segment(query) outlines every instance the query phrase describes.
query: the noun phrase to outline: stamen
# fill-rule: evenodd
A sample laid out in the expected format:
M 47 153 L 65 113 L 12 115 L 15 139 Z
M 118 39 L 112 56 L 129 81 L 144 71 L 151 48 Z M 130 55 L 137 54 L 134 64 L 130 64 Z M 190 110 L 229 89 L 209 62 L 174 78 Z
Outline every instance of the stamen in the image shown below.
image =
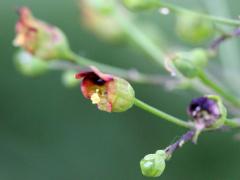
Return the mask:
M 101 100 L 99 94 L 99 89 L 96 89 L 96 92 L 92 94 L 90 100 L 91 98 L 92 104 L 98 104 Z
M 16 46 L 20 46 L 24 44 L 24 36 L 21 34 L 17 36 L 13 42 L 13 45 Z

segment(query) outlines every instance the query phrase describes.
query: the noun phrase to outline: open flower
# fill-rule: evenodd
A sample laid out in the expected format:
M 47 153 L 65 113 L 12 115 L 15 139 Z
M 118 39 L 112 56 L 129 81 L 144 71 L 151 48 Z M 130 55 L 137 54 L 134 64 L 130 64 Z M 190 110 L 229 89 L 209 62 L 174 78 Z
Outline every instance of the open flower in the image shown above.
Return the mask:
M 16 37 L 13 43 L 14 43 L 15 46 L 18 46 L 23 48 L 30 53 L 40 58 L 45 60 L 54 59 L 58 59 L 65 58 L 65 57 L 69 51 L 69 47 L 66 39 L 65 36 L 61 30 L 56 27 L 47 24 L 33 17 L 30 10 L 27 7 L 23 7 L 18 9 L 19 16 L 19 20 L 16 24 Z
M 125 80 L 121 78 L 100 72 L 97 68 L 93 67 L 88 71 L 83 71 L 77 74 L 76 73 L 76 78 L 79 79 L 83 79 L 81 85 L 81 90 L 83 94 L 86 98 L 91 100 L 93 104 L 97 104 L 98 108 L 103 111 L 112 112 L 122 112 L 127 110 L 132 106 L 134 102 L 135 94 L 133 89 L 131 85 Z
M 218 96 L 208 95 L 210 96 L 205 96 L 193 99 L 190 104 L 188 108 L 188 113 L 195 122 L 197 125 L 201 125 L 204 127 L 219 127 L 224 124 L 223 123 L 226 118 L 226 110 Z

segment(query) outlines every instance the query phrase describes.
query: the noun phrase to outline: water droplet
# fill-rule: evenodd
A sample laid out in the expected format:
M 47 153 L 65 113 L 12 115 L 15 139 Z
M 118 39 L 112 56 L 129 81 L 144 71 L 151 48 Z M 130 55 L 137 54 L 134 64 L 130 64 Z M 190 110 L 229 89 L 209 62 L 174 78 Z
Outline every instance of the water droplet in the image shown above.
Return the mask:
M 170 12 L 171 11 L 167 8 L 163 7 L 164 8 L 160 8 L 159 11 L 160 13 L 164 15 L 168 15 Z

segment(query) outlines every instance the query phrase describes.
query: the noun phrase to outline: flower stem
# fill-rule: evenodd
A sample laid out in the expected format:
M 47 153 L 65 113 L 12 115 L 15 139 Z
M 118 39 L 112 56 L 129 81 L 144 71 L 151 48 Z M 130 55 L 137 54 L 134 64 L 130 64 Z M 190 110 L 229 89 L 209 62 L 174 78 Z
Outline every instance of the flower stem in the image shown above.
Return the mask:
M 195 130 L 189 130 L 188 132 L 183 135 L 182 136 L 181 138 L 174 143 L 169 146 L 165 149 L 165 151 L 170 158 L 174 152 L 178 149 L 182 147 L 185 143 L 192 140 L 193 139 L 196 132 Z
M 219 86 L 214 82 L 210 79 L 209 79 L 204 71 L 200 71 L 198 77 L 204 85 L 205 85 L 210 88 L 217 93 L 227 100 L 228 102 L 235 106 L 240 107 L 240 102 L 235 96 L 231 95 L 232 94 L 227 91 L 223 89 L 225 88 Z
M 128 17 L 125 17 L 125 15 L 121 10 L 116 10 L 116 12 L 115 16 L 119 24 L 120 24 L 128 38 L 132 41 L 146 54 L 150 57 L 151 57 L 151 61 L 152 60 L 158 64 L 163 68 L 164 66 L 164 60 L 165 54 L 156 44 L 152 42 L 152 40 L 148 38 L 148 36 L 141 31 Z
M 225 42 L 225 40 L 229 40 L 228 39 L 240 36 L 240 29 L 238 26 L 237 28 L 233 30 L 234 31 L 228 33 L 224 33 L 213 41 L 210 45 L 209 49 L 215 51 L 216 51 L 223 42 Z
M 136 98 L 135 100 L 135 104 L 137 107 L 142 109 L 150 113 L 167 121 L 175 124 L 182 127 L 189 128 L 193 128 L 193 125 L 191 123 L 187 122 L 184 121 L 168 114 L 147 104 Z
M 69 63 L 71 62 L 58 61 L 50 63 L 49 64 L 49 69 L 58 70 L 67 70 L 71 69 L 78 70 L 80 71 L 82 68 L 86 68 L 90 66 L 95 66 L 101 70 L 107 73 L 110 73 L 121 77 L 136 83 L 145 84 L 162 85 L 166 87 L 167 88 L 176 85 L 180 82 L 175 79 L 172 78 L 159 75 L 155 75 L 145 74 L 138 71 L 134 69 L 124 69 L 113 66 L 108 65 L 101 63 L 95 61 L 78 55 L 73 53 L 71 53 L 67 56 L 69 56 L 68 60 L 69 60 L 75 64 Z
M 240 120 L 238 119 L 226 119 L 224 125 L 228 126 L 232 128 L 239 128 L 240 126 Z
M 225 24 L 231 26 L 238 26 L 240 25 L 240 21 L 238 20 L 230 19 L 222 17 L 215 16 L 203 13 L 198 12 L 191 10 L 189 10 L 185 8 L 179 7 L 179 6 L 168 3 L 163 2 L 159 0 L 156 0 L 157 3 L 154 4 L 158 7 L 156 8 L 158 8 L 162 7 L 167 8 L 171 11 L 177 13 L 188 13 L 194 15 L 196 15 L 209 20 L 213 21 L 217 23 Z

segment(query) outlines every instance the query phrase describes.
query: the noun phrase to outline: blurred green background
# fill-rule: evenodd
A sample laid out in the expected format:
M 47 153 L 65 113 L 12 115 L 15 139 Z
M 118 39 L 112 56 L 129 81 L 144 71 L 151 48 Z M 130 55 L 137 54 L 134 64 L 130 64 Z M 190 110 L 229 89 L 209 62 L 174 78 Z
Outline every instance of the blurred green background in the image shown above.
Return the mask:
M 76 0 L 0 0 L 0 135 L 0 180 L 135 180 L 148 179 L 141 175 L 139 164 L 140 159 L 146 154 L 154 152 L 158 149 L 163 148 L 180 136 L 185 131 L 136 108 L 120 114 L 110 114 L 98 111 L 90 102 L 83 98 L 78 88 L 68 89 L 63 87 L 60 80 L 61 72 L 51 72 L 44 76 L 33 79 L 25 77 L 18 73 L 13 64 L 12 58 L 16 49 L 11 45 L 14 38 L 14 27 L 17 17 L 15 8 L 24 5 L 30 7 L 36 16 L 60 27 L 68 37 L 72 48 L 78 53 L 101 62 L 123 67 L 137 67 L 146 72 L 159 72 L 154 63 L 149 63 L 144 56 L 133 48 L 121 46 L 113 46 L 100 40 L 80 25 L 80 16 Z M 171 161 L 167 163 L 166 172 L 158 179 L 171 180 L 235 180 L 240 179 L 240 143 L 232 139 L 235 132 L 227 133 L 215 132 L 202 135 L 197 146 L 189 144 L 175 153 Z M 177 91 L 169 92 L 158 86 L 132 84 L 136 91 L 137 97 L 165 111 L 182 118 L 187 118 L 185 108 L 190 100 L 199 94 L 192 92 Z M 181 43 L 173 33 L 174 20 L 170 17 L 155 16 L 157 26 L 167 32 L 169 39 L 177 44 Z M 199 9 L 200 1 L 185 0 L 180 2 L 183 6 Z M 233 15 L 238 15 L 240 2 L 236 0 L 231 0 L 229 4 Z

